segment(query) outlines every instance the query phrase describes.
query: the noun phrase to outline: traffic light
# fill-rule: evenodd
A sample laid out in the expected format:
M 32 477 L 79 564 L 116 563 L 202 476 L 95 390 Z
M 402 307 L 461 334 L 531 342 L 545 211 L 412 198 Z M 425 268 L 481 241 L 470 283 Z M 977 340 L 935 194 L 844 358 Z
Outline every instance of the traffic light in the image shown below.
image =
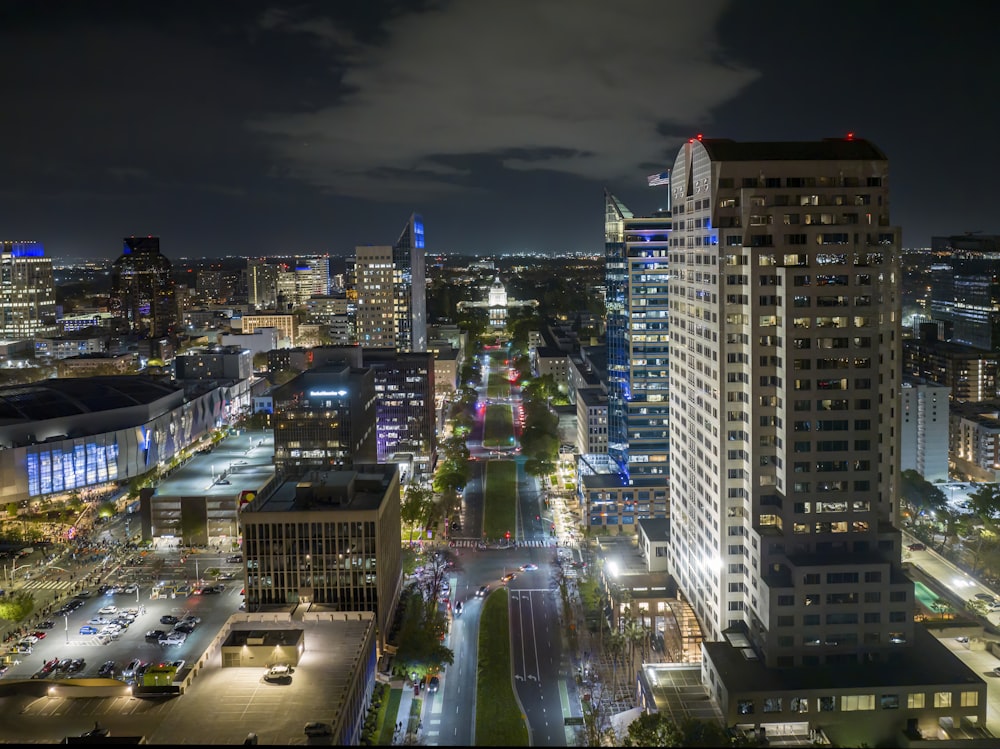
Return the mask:
M 505 537 L 508 541 L 510 538 L 510 533 L 509 531 L 505 533 Z

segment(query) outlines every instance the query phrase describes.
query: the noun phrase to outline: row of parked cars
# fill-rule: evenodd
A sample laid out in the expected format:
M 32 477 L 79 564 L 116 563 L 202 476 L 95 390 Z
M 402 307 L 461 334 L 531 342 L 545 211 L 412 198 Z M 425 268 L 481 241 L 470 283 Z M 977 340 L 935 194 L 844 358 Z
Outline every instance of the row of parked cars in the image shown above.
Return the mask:
M 196 627 L 201 621 L 200 617 L 193 615 L 189 615 L 179 618 L 172 615 L 163 615 L 160 620 L 160 624 L 173 625 L 172 630 L 155 629 L 146 632 L 145 637 L 146 642 L 157 642 L 163 647 L 179 645 L 183 644 L 189 634 L 193 632 Z
M 103 645 L 113 640 L 117 640 L 120 636 L 136 619 L 138 615 L 138 608 L 119 609 L 114 606 L 105 606 L 98 611 L 99 615 L 91 619 L 78 630 L 81 635 L 96 635 Z

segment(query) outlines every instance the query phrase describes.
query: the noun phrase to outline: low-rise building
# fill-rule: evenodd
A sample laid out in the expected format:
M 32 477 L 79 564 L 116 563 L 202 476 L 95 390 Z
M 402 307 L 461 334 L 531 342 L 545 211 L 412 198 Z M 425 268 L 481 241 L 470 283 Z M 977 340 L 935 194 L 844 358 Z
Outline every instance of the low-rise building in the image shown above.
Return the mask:
M 266 607 L 299 604 L 314 610 L 375 612 L 380 652 L 384 645 L 402 587 L 402 559 L 400 541 L 400 498 L 399 471 L 397 465 L 365 464 L 348 471 L 314 472 L 301 481 L 287 481 L 270 495 L 259 497 L 244 507 L 241 517 L 247 570 L 246 597 L 248 611 L 260 611 Z

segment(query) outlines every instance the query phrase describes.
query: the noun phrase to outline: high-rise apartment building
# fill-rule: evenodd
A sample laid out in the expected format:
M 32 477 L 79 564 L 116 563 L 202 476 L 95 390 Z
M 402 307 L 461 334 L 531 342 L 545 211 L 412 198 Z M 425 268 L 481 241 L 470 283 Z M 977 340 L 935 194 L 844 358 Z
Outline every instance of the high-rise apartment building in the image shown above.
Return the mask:
M 897 458 L 900 349 L 898 282 L 899 230 L 889 223 L 886 157 L 872 144 L 861 139 L 798 143 L 738 143 L 726 140 L 695 140 L 686 144 L 675 160 L 671 190 L 675 221 L 670 250 L 676 280 L 671 281 L 672 524 L 673 569 L 683 592 L 692 602 L 708 640 L 719 640 L 725 630 L 743 626 L 769 666 L 788 666 L 879 658 L 912 640 L 912 584 L 899 574 L 900 536 L 893 527 Z M 844 601 L 825 606 L 826 593 L 843 589 Z M 880 595 L 880 604 L 869 603 L 868 591 Z
M 638 475 L 662 476 L 666 482 L 669 472 L 669 369 L 668 284 L 670 277 L 668 257 L 668 238 L 671 228 L 670 214 L 662 211 L 647 217 L 636 217 L 615 196 L 606 192 L 605 230 L 608 369 L 608 454 L 618 467 L 619 474 L 626 480 Z
M 111 278 L 111 307 L 116 316 L 124 320 L 132 331 L 150 338 L 157 338 L 169 334 L 177 322 L 177 310 L 170 261 L 160 253 L 159 237 L 129 237 L 124 239 L 123 253 L 113 264 Z
M 947 715 L 981 721 L 982 682 L 923 629 L 914 627 L 914 585 L 901 571 L 900 533 L 894 526 L 899 468 L 900 378 L 900 230 L 890 224 L 887 157 L 869 141 L 851 138 L 816 142 L 741 142 L 693 139 L 682 147 L 672 168 L 673 231 L 670 239 L 671 511 L 670 566 L 679 588 L 693 607 L 705 637 L 702 677 L 730 723 L 755 727 L 797 720 L 851 731 L 866 719 L 917 724 Z M 932 711 L 928 694 L 940 692 L 967 707 Z M 887 739 L 873 732 L 864 736 L 873 743 Z M 926 669 L 913 662 L 918 651 Z
M 262 259 L 252 259 L 247 261 L 247 267 L 246 271 L 247 283 L 248 303 L 257 310 L 272 310 L 276 308 L 277 302 L 277 267 L 267 263 Z
M 425 254 L 423 219 L 418 215 L 413 213 L 394 246 L 357 246 L 354 267 L 354 280 L 357 303 L 356 331 L 359 344 L 366 348 L 393 348 L 401 352 L 425 352 L 427 347 Z
M 277 267 L 276 284 L 278 303 L 285 309 L 302 306 L 308 303 L 312 296 L 328 296 L 330 289 L 329 255 L 320 256 L 301 256 L 293 258 L 291 262 Z
M 52 334 L 56 332 L 56 310 L 55 289 L 51 258 L 45 258 L 43 244 L 33 241 L 1 241 L 0 249 L 0 337 L 9 340 L 28 339 L 39 333 Z

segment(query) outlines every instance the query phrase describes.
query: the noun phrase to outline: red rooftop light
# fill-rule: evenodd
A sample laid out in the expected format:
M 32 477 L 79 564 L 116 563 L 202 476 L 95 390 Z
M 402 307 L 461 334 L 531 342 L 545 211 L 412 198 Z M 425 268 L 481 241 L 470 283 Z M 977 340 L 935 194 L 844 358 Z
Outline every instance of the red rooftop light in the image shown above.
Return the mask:
M 698 141 L 702 141 L 703 137 L 703 135 L 698 133 L 697 138 Z
M 854 139 L 854 134 L 853 132 L 849 132 L 847 135 L 847 140 L 851 141 L 852 140 Z

